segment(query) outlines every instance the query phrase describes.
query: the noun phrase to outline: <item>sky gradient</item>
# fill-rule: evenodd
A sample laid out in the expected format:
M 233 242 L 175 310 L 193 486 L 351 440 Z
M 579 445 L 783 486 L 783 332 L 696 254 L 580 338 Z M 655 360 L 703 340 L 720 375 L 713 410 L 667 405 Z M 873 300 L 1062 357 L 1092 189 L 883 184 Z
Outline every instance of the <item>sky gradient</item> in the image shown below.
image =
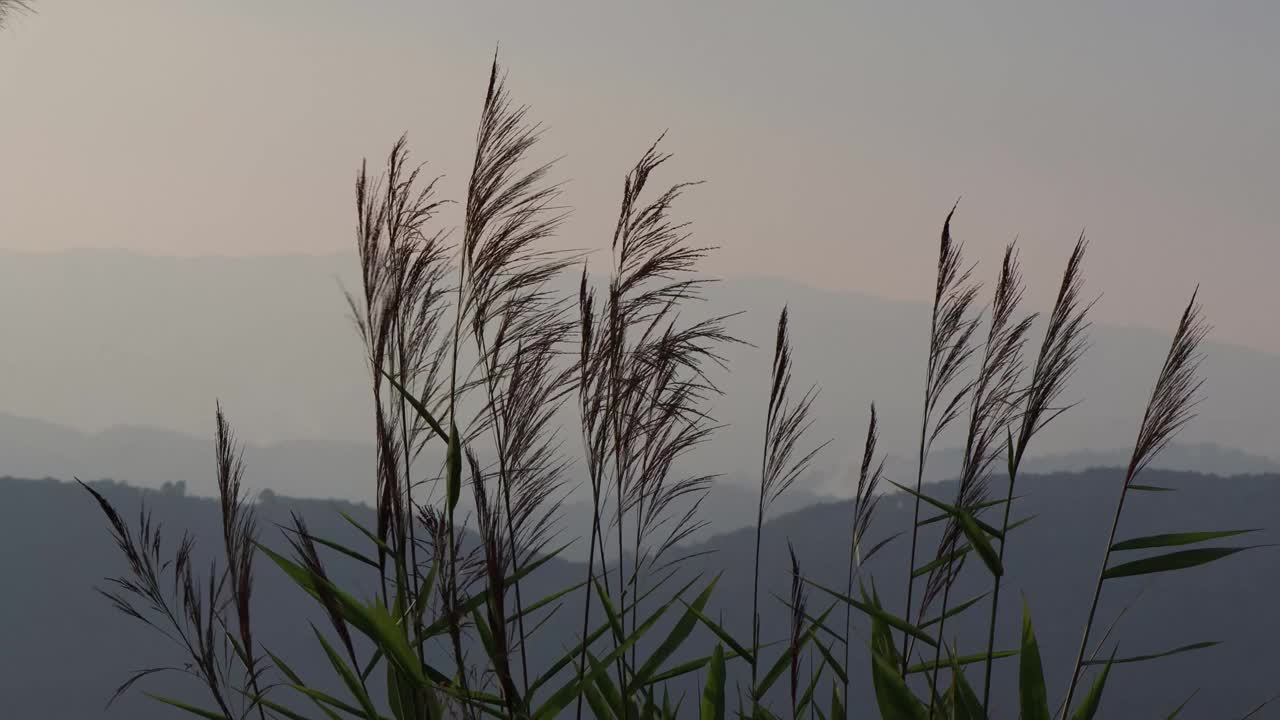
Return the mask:
M 1280 353 L 1280 333 L 1272 313 L 1280 187 L 1280 42 L 1280 7 L 1272 3 L 1131 2 L 1072 8 L 989 2 L 979 9 L 948 4 L 708 2 L 617 6 L 587 2 L 523 4 L 261 0 L 40 0 L 37 14 L 12 18 L 0 41 L 0 247 L 29 252 L 108 246 L 164 255 L 318 254 L 350 250 L 353 224 L 351 181 L 362 157 L 381 157 L 401 131 L 453 199 L 461 196 L 487 65 L 498 44 L 514 96 L 547 125 L 542 154 L 561 158 L 557 172 L 575 212 L 560 241 L 567 247 L 605 248 L 625 170 L 663 129 L 676 158 L 662 180 L 704 179 L 682 208 L 702 240 L 722 247 L 709 266 L 714 273 L 770 275 L 895 298 L 926 298 L 939 225 L 959 197 L 956 231 L 991 276 L 1002 245 L 1020 237 L 1033 302 L 1047 306 L 1061 264 L 1082 228 L 1092 240 L 1088 288 L 1102 295 L 1099 320 L 1168 329 L 1197 282 L 1217 339 Z

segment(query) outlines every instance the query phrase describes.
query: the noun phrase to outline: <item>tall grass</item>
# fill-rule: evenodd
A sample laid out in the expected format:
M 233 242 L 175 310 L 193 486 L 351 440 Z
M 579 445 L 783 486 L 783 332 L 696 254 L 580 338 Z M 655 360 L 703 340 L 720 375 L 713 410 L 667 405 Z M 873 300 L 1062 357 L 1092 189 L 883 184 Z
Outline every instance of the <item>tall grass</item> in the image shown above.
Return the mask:
M 1031 327 L 1018 252 L 1011 244 L 1001 260 L 989 309 L 977 308 L 980 289 L 952 231 L 955 207 L 943 222 L 930 321 L 914 484 L 893 483 L 914 503 L 912 525 L 866 546 L 883 478 L 879 419 L 872 405 L 850 509 L 844 587 L 828 588 L 805 576 L 802 560 L 791 547 L 786 633 L 761 638 L 761 548 L 769 511 L 826 443 L 808 440 L 817 387 L 795 391 L 790 309 L 779 313 L 763 412 L 749 638 L 712 619 L 716 577 L 677 581 L 711 476 L 682 472 L 685 455 L 715 438 L 713 370 L 725 367 L 726 319 L 693 312 L 709 281 L 698 269 L 713 248 L 698 243 L 674 211 L 690 182 L 652 187 L 670 157 L 653 144 L 626 174 L 606 270 L 593 276 L 587 255 L 550 249 L 566 213 L 550 166 L 531 160 L 542 133 L 527 108 L 513 103 L 496 59 L 490 71 L 458 230 L 440 225 L 447 203 L 399 139 L 377 178 L 363 165 L 354 184 L 361 285 L 347 296 L 368 363 L 376 455 L 374 528 L 358 526 L 369 547 L 353 548 L 313 535 L 299 516 L 284 531 L 287 555 L 261 539 L 232 428 L 218 405 L 214 425 L 221 518 L 221 564 L 197 574 L 190 535 L 171 549 L 145 509 L 132 525 L 90 486 L 127 568 L 101 591 L 116 608 L 176 642 L 186 658 L 129 676 L 116 695 L 159 671 L 192 675 L 206 688 L 206 702 L 156 699 L 201 718 L 505 718 L 674 718 L 688 705 L 668 694 L 667 683 L 696 677 L 703 687 L 696 711 L 701 718 L 848 717 L 856 686 L 848 675 L 855 640 L 867 636 L 872 678 L 865 691 L 885 718 L 987 718 L 998 659 L 1017 657 L 1018 713 L 1028 719 L 1052 716 L 1029 605 L 1023 608 L 1019 648 L 996 650 L 1003 580 L 1013 532 L 1029 519 L 1011 520 L 1019 468 L 1033 440 L 1068 407 L 1061 399 L 1085 348 L 1091 304 L 1083 300 L 1083 237 L 1069 256 L 1034 362 L 1022 357 Z M 1199 352 L 1207 330 L 1193 295 L 1157 379 L 1118 496 L 1077 658 L 1059 708 L 1061 717 L 1093 718 L 1114 663 L 1142 661 L 1203 648 L 1203 642 L 1137 657 L 1101 659 L 1112 631 L 1089 653 L 1098 602 L 1107 580 L 1196 567 L 1235 554 L 1250 546 L 1179 548 L 1243 534 L 1244 530 L 1194 530 L 1117 540 L 1123 510 L 1143 470 L 1191 418 L 1200 388 Z M 259 552 L 316 601 L 330 628 L 314 631 L 318 651 L 341 681 L 342 693 L 325 692 L 259 644 L 252 609 Z M 538 599 L 523 582 L 563 549 L 552 544 L 562 501 L 576 480 L 589 497 L 592 516 L 582 580 Z M 873 555 L 904 534 L 911 542 L 902 613 L 886 610 L 867 565 Z M 965 438 L 956 496 L 943 499 L 925 492 L 924 473 L 936 440 L 959 423 Z M 528 649 L 545 621 L 571 596 L 581 599 L 578 633 L 555 659 L 539 665 Z M 967 654 L 947 640 L 947 624 L 991 597 L 986 642 Z M 321 553 L 337 553 L 366 567 L 377 583 L 375 597 L 366 602 L 335 582 Z M 965 571 L 989 578 L 991 591 L 954 601 L 951 592 Z M 566 450 L 559 417 L 576 410 L 581 452 Z M 735 664 L 751 679 L 734 707 L 726 685 Z M 920 564 L 925 533 L 934 523 L 942 526 L 932 559 Z M 982 693 L 970 686 L 965 668 L 979 663 L 984 672 Z M 1155 549 L 1162 553 L 1116 564 L 1114 555 Z M 1079 685 L 1093 666 L 1102 668 L 1077 704 Z M 444 463 L 426 463 L 424 447 L 441 446 Z M 559 294 L 570 272 L 579 273 L 576 293 Z M 829 680 L 832 700 L 824 711 L 818 689 Z M 715 640 L 708 648 L 691 648 L 694 636 Z M 470 520 L 458 510 L 464 496 L 474 508 Z M 843 607 L 842 627 L 828 620 Z

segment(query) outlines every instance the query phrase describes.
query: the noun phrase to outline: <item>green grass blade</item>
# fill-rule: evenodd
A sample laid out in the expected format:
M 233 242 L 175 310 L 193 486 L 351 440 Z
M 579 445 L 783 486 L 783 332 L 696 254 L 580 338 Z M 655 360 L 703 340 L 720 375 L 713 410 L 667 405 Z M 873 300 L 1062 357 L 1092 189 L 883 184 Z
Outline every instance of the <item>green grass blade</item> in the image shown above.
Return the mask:
M 753 689 L 752 698 L 757 702 L 762 699 L 775 682 L 779 679 L 784 671 L 789 667 L 791 658 L 791 648 L 787 647 L 781 652 L 777 660 L 757 687 Z M 832 605 L 816 621 L 812 622 L 800 638 L 796 650 L 803 649 L 815 636 L 818 628 L 824 622 L 836 605 Z
M 257 698 L 256 701 L 265 707 L 280 715 L 284 716 L 288 720 L 310 720 L 310 719 L 277 703 L 264 698 Z
M 1135 484 L 1131 483 L 1128 487 L 1129 490 L 1132 490 L 1148 492 L 1175 492 L 1174 488 L 1153 485 L 1141 484 Z
M 648 680 L 671 655 L 678 650 L 696 626 L 698 621 L 694 611 L 702 611 L 709 600 L 719 579 L 718 575 L 695 599 L 680 618 L 664 640 L 652 653 L 635 673 L 634 678 L 631 682 L 631 688 L 646 685 Z
M 627 637 L 620 642 L 610 653 L 601 660 L 601 668 L 571 679 L 557 690 L 533 715 L 535 720 L 548 720 L 556 716 L 570 703 L 576 698 L 579 688 L 588 683 L 595 683 L 598 672 L 605 672 L 608 667 L 621 657 L 645 635 L 673 605 L 678 599 L 678 595 L 661 606 Z M 686 585 L 682 592 L 690 586 Z
M 977 654 L 973 654 L 952 658 L 952 663 L 957 666 L 963 666 L 986 661 L 987 656 L 985 652 Z M 912 665 L 907 668 L 907 674 L 917 674 L 922 672 L 931 671 L 934 667 L 933 663 L 930 661 Z M 1017 650 L 1007 650 L 1003 651 L 995 651 L 992 655 L 992 659 L 1002 659 L 1017 656 L 1020 652 Z
M 521 566 L 519 571 L 504 579 L 503 587 L 512 587 L 521 580 L 561 553 L 570 543 L 566 543 L 555 550 L 539 558 L 535 561 Z M 469 614 L 477 608 L 482 606 L 488 601 L 489 591 L 486 589 L 479 593 L 471 596 L 459 605 L 459 614 Z M 443 617 L 423 629 L 423 640 L 445 633 L 448 629 L 448 617 Z
M 716 649 L 712 653 L 712 658 L 707 674 L 707 682 L 703 686 L 703 698 L 699 706 L 699 720 L 724 720 L 724 646 L 717 644 Z
M 595 679 L 594 684 L 606 704 L 611 710 L 613 715 L 617 717 L 634 717 L 634 713 L 627 713 L 628 706 L 618 688 L 611 679 L 608 667 L 601 664 L 594 654 L 588 651 L 587 656 L 593 671 L 593 675 Z M 588 683 L 587 688 L 592 686 Z
M 838 677 L 842 683 L 846 683 L 848 679 L 845 668 L 840 664 L 830 652 L 830 648 L 820 642 L 815 644 L 823 656 L 826 663 Z
M 791 658 L 789 649 L 784 649 L 752 693 L 753 700 L 758 703 L 789 666 Z
M 828 662 L 824 659 L 812 676 L 809 683 L 797 704 L 792 717 L 798 718 L 803 716 L 805 711 L 813 700 L 813 696 L 826 668 Z M 820 648 L 824 647 L 821 642 L 813 643 Z M 829 657 L 829 652 L 823 654 Z
M 211 720 L 232 720 L 222 714 L 202 709 L 173 699 L 144 692 L 145 695 L 153 700 L 182 710 L 188 713 Z
M 722 627 L 699 610 L 693 609 L 694 615 L 725 645 L 732 649 L 737 656 L 744 658 L 751 663 L 752 656 L 750 652 L 739 643 Z M 686 603 L 686 608 L 691 607 Z
M 1019 674 L 1019 698 L 1022 720 L 1049 720 L 1050 716 L 1042 664 L 1028 606 L 1024 601 L 1024 607 Z
M 872 657 L 872 673 L 878 707 L 882 720 L 926 720 L 927 714 L 926 709 L 910 691 L 895 665 L 891 664 L 888 658 L 873 652 Z
M 977 524 L 976 520 L 968 511 L 960 510 L 957 515 L 960 527 L 970 544 L 974 547 L 985 564 L 994 577 L 999 577 L 1003 575 L 1003 567 L 998 555 L 986 534 Z
M 1199 687 L 1191 692 L 1185 700 L 1181 703 L 1167 716 L 1166 720 L 1176 720 L 1181 713 L 1185 708 L 1199 692 Z
M 676 665 L 648 679 L 644 687 L 651 687 L 656 684 L 697 671 L 706 667 L 713 657 L 708 655 Z M 738 658 L 738 654 L 731 652 L 724 654 L 726 660 Z
M 1096 679 L 1089 692 L 1083 700 L 1077 710 L 1072 716 L 1072 720 L 1092 720 L 1096 713 L 1100 704 L 1102 693 L 1114 659 L 1114 652 L 1111 660 L 1107 661 L 1103 669 Z
M 923 629 L 938 623 L 945 618 L 949 619 L 953 616 L 961 613 L 991 594 L 990 591 L 986 591 L 949 609 L 943 614 L 932 618 L 922 623 L 919 627 Z
M 529 615 L 544 607 L 549 605 L 569 594 L 581 589 L 587 584 L 585 580 L 551 594 L 533 603 L 524 606 L 522 611 L 509 615 L 506 622 L 510 623 L 515 622 L 518 618 Z
M 355 528 L 368 539 L 377 547 L 391 557 L 396 557 L 394 550 L 383 542 L 371 531 L 365 527 L 346 512 L 340 511 L 340 516 Z
M 588 685 L 584 687 L 584 695 L 594 717 L 598 720 L 612 720 L 617 717 L 610 706 L 608 704 L 598 688 L 593 685 Z
M 717 644 L 711 658 L 708 675 L 704 688 L 700 705 L 700 720 L 725 720 L 725 684 L 726 678 L 723 645 Z
M 349 691 L 361 706 L 365 717 L 371 720 L 377 717 L 377 712 L 363 684 L 357 677 L 355 673 L 327 641 L 316 627 L 311 625 L 313 632 L 323 649 L 331 664 Z
M 1094 660 L 1085 661 L 1083 665 L 1114 664 L 1123 664 L 1147 661 L 1213 647 L 1219 645 L 1222 641 L 1203 641 L 1182 646 L 1162 652 L 1128 657 L 1106 661 Z
M 380 567 L 376 561 L 361 553 L 336 542 L 332 541 L 314 535 L 310 537 L 314 542 L 330 548 L 357 561 L 375 568 Z
M 382 373 L 390 383 L 401 395 L 421 418 L 425 421 L 432 430 L 441 440 L 448 441 L 450 436 L 445 432 L 440 424 L 425 405 L 409 391 L 405 388 L 390 374 L 382 369 Z
M 1005 504 L 1007 500 L 1002 498 L 983 502 L 974 505 L 972 510 L 980 510 Z M 923 526 L 940 522 L 951 516 L 949 513 L 944 512 L 929 517 L 920 521 L 919 525 Z M 1017 500 L 1022 498 L 1022 496 L 1015 496 L 1012 500 Z
M 1191 544 L 1256 532 L 1260 529 L 1242 529 L 1238 530 L 1174 533 L 1149 535 L 1118 542 L 1110 547 L 1113 552 L 1178 546 Z
M 283 659 L 268 651 L 267 654 L 273 662 L 276 668 L 282 671 L 291 683 L 295 686 L 304 686 L 305 684 L 302 680 Z M 339 717 L 331 710 L 315 698 L 310 698 L 317 708 L 321 710 L 331 720 L 339 720 Z
M 918 639 L 932 647 L 936 647 L 938 642 L 927 633 L 913 625 L 871 604 L 861 602 L 843 594 L 820 585 L 806 578 L 804 582 L 811 585 L 848 604 L 854 608 L 873 618 L 882 620 L 887 624 Z
M 965 544 L 940 557 L 913 570 L 912 574 L 912 578 L 917 578 L 927 574 L 938 568 L 948 564 L 963 557 L 973 550 L 971 545 Z
M 979 698 L 967 681 L 958 658 L 948 649 L 952 672 L 953 686 L 953 692 L 954 720 L 987 720 L 987 716 Z
M 1109 568 L 1103 574 L 1104 579 L 1145 575 L 1155 573 L 1179 570 L 1206 564 L 1243 551 L 1261 546 L 1242 546 L 1244 547 L 1206 548 L 1179 551 L 1133 561 Z
M 531 698 L 536 691 L 548 682 L 565 667 L 578 660 L 582 651 L 584 644 L 589 646 L 601 637 L 609 628 L 607 621 L 589 634 L 585 642 L 580 642 L 573 648 L 564 654 L 530 685 L 529 692 Z
M 338 710 L 357 717 L 364 717 L 364 712 L 360 709 L 350 705 L 327 694 L 309 687 L 298 685 L 293 685 L 292 688 L 298 692 Z M 379 720 L 388 720 L 383 716 L 374 716 Z
M 918 498 L 952 516 L 957 516 L 963 511 L 954 506 L 935 499 L 926 494 L 900 484 L 891 480 L 885 480 L 891 484 L 909 494 Z M 999 539 L 1003 538 L 1003 533 L 998 529 L 977 518 L 973 518 L 976 524 L 990 535 Z

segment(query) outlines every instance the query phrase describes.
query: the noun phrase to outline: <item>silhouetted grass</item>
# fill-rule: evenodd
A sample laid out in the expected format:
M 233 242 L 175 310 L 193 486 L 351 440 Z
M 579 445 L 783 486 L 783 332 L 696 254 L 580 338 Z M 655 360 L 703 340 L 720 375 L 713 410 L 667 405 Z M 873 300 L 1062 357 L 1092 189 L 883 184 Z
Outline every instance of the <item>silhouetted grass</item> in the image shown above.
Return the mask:
M 697 713 L 703 718 L 777 718 L 768 701 L 785 693 L 791 717 L 845 718 L 855 688 L 873 697 L 883 718 L 987 718 L 996 659 L 1017 657 L 1019 715 L 1028 720 L 1052 715 L 1028 602 L 1022 610 L 1020 647 L 996 650 L 1002 581 L 1012 533 L 1029 518 L 1010 522 L 1019 467 L 1030 444 L 1065 408 L 1060 399 L 1085 348 L 1090 304 L 1082 300 L 1084 238 L 1070 256 L 1034 363 L 1022 357 L 1031 326 L 1017 249 L 1005 249 L 987 312 L 976 308 L 979 287 L 951 231 L 955 207 L 943 222 L 930 322 L 915 484 L 893 484 L 913 497 L 913 523 L 866 548 L 883 477 L 877 414 L 872 405 L 851 509 L 845 585 L 829 589 L 804 576 L 802 559 L 791 549 L 786 633 L 762 643 L 759 602 L 761 533 L 771 504 L 794 483 L 823 445 L 805 438 L 818 395 L 814 386 L 797 393 L 788 308 L 778 316 L 763 418 L 750 638 L 742 639 L 713 619 L 716 578 L 696 577 L 677 588 L 681 545 L 699 525 L 698 507 L 712 477 L 681 473 L 681 458 L 714 438 L 718 425 L 708 409 L 719 390 L 710 378 L 730 337 L 723 317 L 700 318 L 691 310 L 709 282 L 697 270 L 712 248 L 697 244 L 673 212 L 688 182 L 652 192 L 651 181 L 670 157 L 651 145 L 626 175 L 606 273 L 597 288 L 584 255 L 547 249 L 566 214 L 549 166 L 529 160 L 541 132 L 525 107 L 513 104 L 496 60 L 489 76 L 459 230 L 437 227 L 445 201 L 409 157 L 404 137 L 395 143 L 379 179 L 362 166 L 355 185 L 361 287 L 347 295 L 368 363 L 376 454 L 374 528 L 360 527 L 369 547 L 355 549 L 311 534 L 300 516 L 283 529 L 288 556 L 261 541 L 236 440 L 220 406 L 215 413 L 216 466 L 221 505 L 223 558 L 206 575 L 194 568 L 190 536 L 170 550 L 146 510 L 132 526 L 91 486 L 128 568 L 102 592 L 116 608 L 174 641 L 186 657 L 167 667 L 143 669 L 126 680 L 119 693 L 161 670 L 195 676 L 209 693 L 203 705 L 157 697 L 177 709 L 205 718 L 387 718 L 550 718 L 574 713 L 626 720 L 676 717 L 683 705 L 665 690 L 677 678 L 706 677 Z M 1179 548 L 1243 534 L 1244 530 L 1182 530 L 1117 541 L 1122 510 L 1141 472 L 1191 418 L 1200 387 L 1199 351 L 1207 329 L 1193 295 L 1156 381 L 1122 485 L 1061 716 L 1093 718 L 1114 664 L 1144 662 L 1209 646 L 1199 641 L 1140 656 L 1116 657 L 1110 626 L 1086 657 L 1101 593 L 1107 580 L 1195 567 L 1246 550 L 1249 546 Z M 254 562 L 260 552 L 317 602 L 329 621 L 329 635 L 313 627 L 318 649 L 343 684 L 341 697 L 308 684 L 281 658 L 260 647 L 253 631 Z M 541 598 L 525 597 L 522 581 L 560 551 L 552 543 L 560 504 L 576 476 L 592 498 L 589 549 L 583 581 Z M 899 616 L 884 607 L 866 565 L 871 556 L 905 533 L 911 537 L 905 608 Z M 923 486 L 925 461 L 940 434 L 962 421 L 965 440 L 956 497 L 932 498 Z M 535 667 L 526 649 L 564 598 L 582 595 L 580 634 L 554 661 Z M 991 597 L 987 643 L 966 653 L 946 638 L 948 620 L 981 605 Z M 320 553 L 336 552 L 365 565 L 378 583 L 368 602 L 333 581 Z M 871 682 L 862 690 L 847 675 L 855 635 L 870 638 Z M 965 571 L 991 578 L 991 591 L 953 603 L 950 591 Z M 566 450 L 556 418 L 568 407 L 577 409 L 581 458 Z M 731 709 L 727 665 L 749 667 L 750 682 Z M 924 528 L 942 527 L 933 560 L 917 566 Z M 422 449 L 433 442 L 446 448 L 442 467 L 425 466 Z M 581 262 L 577 296 L 553 290 Z M 715 645 L 692 653 L 688 641 L 701 625 Z M 981 695 L 968 684 L 966 666 L 985 669 Z M 474 503 L 473 533 L 457 508 L 465 495 Z M 1073 706 L 1081 678 L 1098 666 L 1090 690 Z M 990 499 L 1002 458 L 1009 487 Z M 1116 564 L 1112 556 L 1142 550 L 1161 553 Z M 826 678 L 832 687 L 826 711 L 817 692 Z M 827 620 L 843 606 L 843 629 Z

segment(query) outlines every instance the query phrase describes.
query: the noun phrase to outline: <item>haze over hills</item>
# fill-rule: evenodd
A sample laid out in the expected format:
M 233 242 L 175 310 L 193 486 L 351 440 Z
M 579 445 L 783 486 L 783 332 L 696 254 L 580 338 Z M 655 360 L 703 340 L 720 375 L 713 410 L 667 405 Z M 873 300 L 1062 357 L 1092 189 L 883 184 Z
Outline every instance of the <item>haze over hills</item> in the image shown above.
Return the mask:
M 172 717 L 171 712 L 134 692 L 103 713 L 102 704 L 133 669 L 182 661 L 166 640 L 112 609 L 92 588 L 125 567 L 91 498 L 72 483 L 0 479 L 0 575 L 12 580 L 0 596 L 0 615 L 13 619 L 0 646 L 0 691 L 8 717 L 95 717 L 148 720 Z M 1198 569 L 1109 584 L 1098 612 L 1108 624 L 1126 603 L 1138 600 L 1116 631 L 1121 656 L 1143 654 L 1206 640 L 1226 640 L 1228 644 L 1147 664 L 1123 665 L 1112 671 L 1099 718 L 1147 717 L 1153 708 L 1169 712 L 1197 687 L 1189 717 L 1237 717 L 1277 691 L 1271 658 L 1280 619 L 1271 609 L 1280 590 L 1280 551 L 1264 547 Z M 1116 469 L 1021 478 L 1017 513 L 1038 517 L 1019 531 L 1006 559 L 1009 598 L 1026 596 L 1035 620 L 1052 703 L 1060 699 L 1116 495 Z M 1153 469 L 1143 480 L 1178 491 L 1143 494 L 1127 506 L 1121 532 L 1124 538 L 1175 529 L 1268 528 L 1249 537 L 1248 544 L 1274 542 L 1278 535 L 1273 509 L 1280 504 L 1280 475 L 1218 478 Z M 784 608 L 772 597 L 785 595 L 788 581 L 786 542 L 793 542 L 805 575 L 829 587 L 843 582 L 847 551 L 831 540 L 848 526 L 849 503 L 831 502 L 772 517 L 765 530 L 762 563 L 762 625 L 766 643 L 785 632 Z M 316 647 L 305 620 L 325 626 L 313 603 L 265 559 L 258 567 L 254 597 L 258 640 L 286 660 L 309 682 L 340 694 L 339 684 Z M 746 529 L 713 537 L 694 547 L 685 573 L 723 574 L 711 603 L 715 613 L 733 632 L 745 633 L 750 610 L 752 532 Z M 267 546 L 286 546 L 273 523 L 286 521 L 290 509 L 300 511 L 316 534 L 362 548 L 358 533 L 338 517 L 339 508 L 368 523 L 368 507 L 275 497 L 258 505 Z M 213 500 L 151 492 L 144 496 L 172 542 L 189 528 L 206 550 L 218 543 L 217 504 Z M 553 658 L 580 631 L 576 592 L 541 630 L 530 660 L 535 668 Z M 898 606 L 906 545 L 892 542 L 868 567 L 887 606 Z M 529 578 L 525 597 L 540 597 L 582 579 L 582 565 L 554 560 Z M 330 573 L 337 583 L 367 597 L 376 584 L 365 567 L 325 550 Z M 897 496 L 883 501 L 869 537 L 879 539 L 910 523 L 910 505 Z M 140 688 L 200 704 L 204 696 L 185 678 L 172 673 L 144 680 Z M 859 643 L 850 666 L 855 711 L 868 712 L 870 675 Z M 947 627 L 965 648 L 977 644 L 985 630 L 984 613 L 967 614 Z M 135 518 L 143 494 L 121 485 L 99 485 L 127 519 Z M 1015 600 L 1001 625 L 998 647 L 1016 645 L 1019 607 Z M 1013 665 L 1004 665 L 995 687 L 1000 702 L 1016 696 Z M 713 640 L 699 629 L 686 653 L 670 658 L 672 666 L 703 651 Z M 963 598 L 980 591 L 969 571 L 955 590 Z M 697 697 L 692 679 L 671 686 L 673 696 Z M 830 602 L 814 590 L 810 607 L 824 610 Z M 76 692 L 64 692 L 62 677 L 78 677 Z M 996 716 L 1008 716 L 1009 708 L 998 703 Z
M 19 457 L 46 458 L 54 465 L 42 469 L 38 461 L 2 468 L 0 472 L 125 477 L 144 485 L 178 474 L 193 475 L 183 464 L 211 454 L 187 437 L 147 438 L 153 427 L 199 438 L 210 437 L 214 400 L 221 400 L 240 436 L 250 442 L 250 467 L 260 486 L 299 496 L 363 498 L 346 479 L 364 468 L 370 432 L 367 371 L 341 288 L 357 286 L 354 255 L 169 258 L 114 251 L 73 251 L 53 254 L 0 253 L 0 323 L 6 342 L 0 361 L 0 392 L 6 413 L 60 423 L 81 432 L 105 432 L 93 438 L 59 435 L 64 429 L 31 427 L 30 445 L 14 448 Z M 857 461 L 870 402 L 877 402 L 882 424 L 882 446 L 892 457 L 913 458 L 927 321 L 925 306 L 762 278 L 731 278 L 711 286 L 707 302 L 686 312 L 733 313 L 729 329 L 748 343 L 726 349 L 731 372 L 716 375 L 725 393 L 714 412 L 726 426 L 711 444 L 689 459 L 690 471 L 754 477 L 773 325 L 781 305 L 790 304 L 799 380 L 821 386 L 811 438 L 835 440 L 818 459 L 836 487 L 814 487 L 815 492 L 840 493 L 840 480 Z M 1036 441 L 1035 456 L 1087 451 L 1108 452 L 1131 443 L 1152 382 L 1167 349 L 1167 335 L 1161 331 L 1100 326 L 1091 331 L 1091 346 L 1063 398 L 1081 402 Z M 1280 409 L 1280 357 L 1237 346 L 1207 343 L 1205 400 L 1181 441 L 1208 443 L 1266 458 L 1274 452 Z M 1031 287 L 1027 294 L 1028 310 L 1045 310 L 1055 287 Z M 1231 473 L 1270 467 L 1249 462 L 1190 468 Z M 1185 298 L 1168 298 L 1171 327 Z M 575 451 L 576 430 L 568 428 L 566 450 Z M 186 481 L 194 493 L 200 491 L 202 474 Z M 954 438 L 943 437 L 936 447 L 956 446 Z M 928 282 L 932 268 L 920 268 L 921 282 Z M 1057 264 L 1057 257 L 1023 260 Z M 103 462 L 96 470 L 80 461 Z M 1048 468 L 1079 468 L 1074 462 Z M 1089 294 L 1106 291 L 1086 285 Z
M 177 432 L 138 427 L 113 427 L 98 433 L 85 433 L 57 424 L 0 413 L 0 476 L 108 479 L 150 489 L 180 484 L 182 493 L 207 497 L 216 496 L 212 441 L 204 438 Z M 247 444 L 244 449 L 248 485 L 254 490 L 295 497 L 372 503 L 374 455 L 372 445 L 331 441 L 289 441 L 271 444 Z M 1154 463 L 1154 467 L 1220 475 L 1280 473 L 1280 462 L 1212 444 L 1173 443 Z M 691 537 L 692 542 L 754 523 L 757 499 L 756 476 L 742 473 L 724 477 L 714 482 L 700 512 L 707 525 Z M 779 501 L 777 512 L 787 512 L 834 499 L 847 497 L 854 481 L 834 467 L 819 465 L 801 477 L 794 488 Z M 1123 450 L 1069 452 L 1030 457 L 1024 462 L 1029 472 L 1068 472 L 1125 465 L 1129 459 Z M 927 466 L 926 481 L 934 482 L 950 479 L 961 462 L 959 449 L 935 451 Z M 565 536 L 585 536 L 589 526 L 589 504 L 570 498 L 564 509 Z M 898 480 L 914 477 L 915 460 L 894 456 L 886 459 L 886 476 Z M 576 546 L 566 552 L 570 558 L 587 551 Z

